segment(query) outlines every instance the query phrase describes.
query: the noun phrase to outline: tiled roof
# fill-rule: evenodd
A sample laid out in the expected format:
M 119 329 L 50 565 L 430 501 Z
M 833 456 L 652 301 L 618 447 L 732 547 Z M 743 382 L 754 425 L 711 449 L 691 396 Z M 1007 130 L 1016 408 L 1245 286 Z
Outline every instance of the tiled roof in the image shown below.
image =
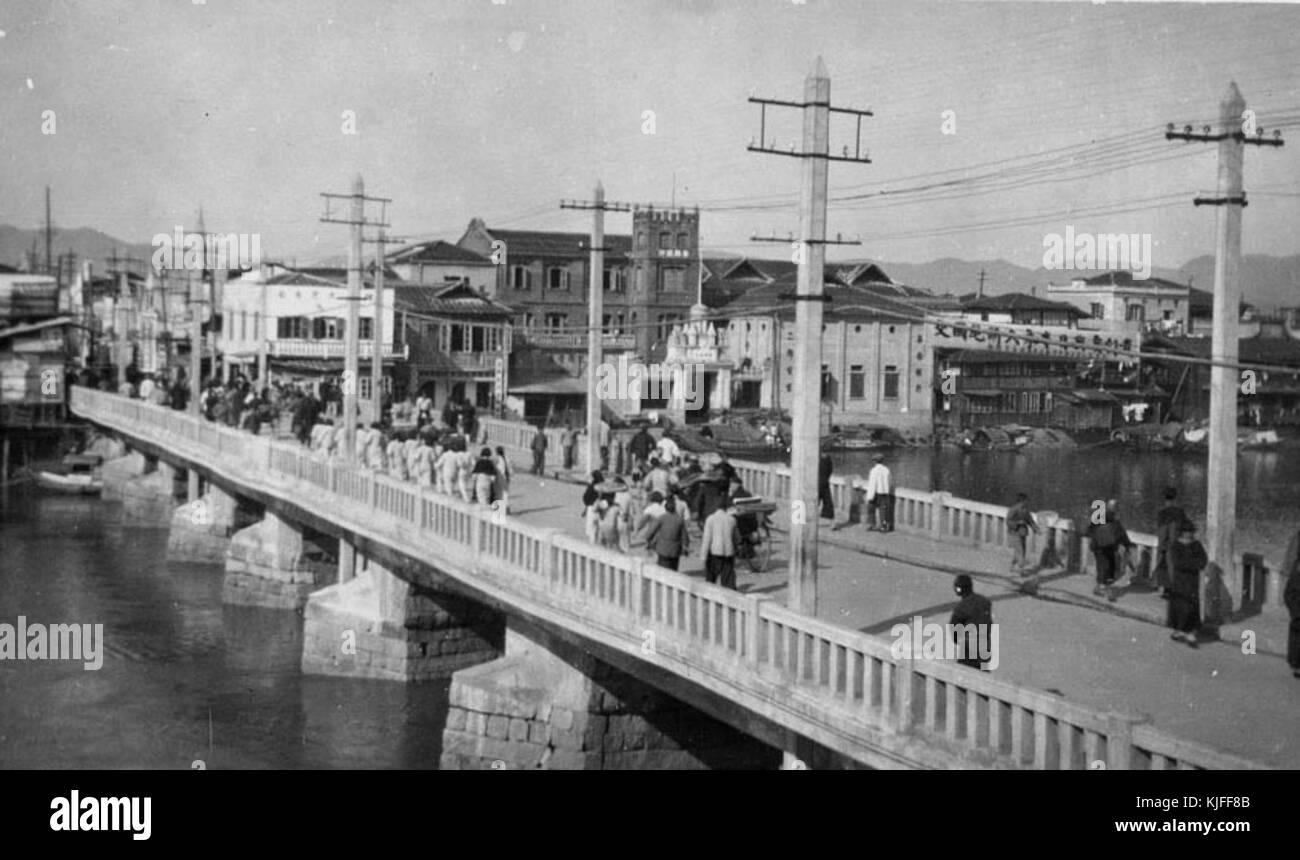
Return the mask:
M 400 249 L 387 256 L 388 263 L 430 263 L 443 262 L 492 265 L 490 260 L 472 251 L 442 240 L 436 240 Z
M 393 289 L 394 307 L 397 311 L 498 320 L 508 319 L 513 313 L 508 306 L 481 295 L 463 283 L 454 283 L 446 286 L 412 285 L 406 284 Z
M 1157 286 L 1175 289 L 1186 289 L 1188 285 L 1156 277 L 1150 277 L 1143 279 L 1135 278 L 1133 272 L 1126 270 L 1115 270 L 1094 276 L 1080 279 L 1085 283 L 1092 286 Z
M 1254 362 L 1271 364 L 1294 365 L 1300 370 L 1300 342 L 1287 337 L 1266 337 L 1258 336 L 1238 339 L 1238 360 L 1242 363 Z M 1161 337 L 1148 339 L 1147 348 L 1164 346 L 1182 354 L 1205 358 L 1211 357 L 1212 338 L 1206 337 Z
M 330 287 L 347 288 L 347 270 L 342 268 L 324 267 L 311 267 L 286 271 L 268 278 L 267 285 Z M 397 288 L 407 283 L 390 268 L 385 267 L 385 288 Z M 375 269 L 373 264 L 363 272 L 363 289 L 373 289 L 373 277 Z
M 835 281 L 828 281 L 823 290 L 829 301 L 823 305 L 825 321 L 880 321 L 903 322 L 921 317 L 923 312 L 914 307 L 883 296 L 876 292 L 858 287 L 849 287 Z M 780 281 L 748 290 L 727 307 L 733 317 L 743 316 L 747 312 L 769 316 L 777 316 L 784 320 L 793 319 L 795 314 L 795 302 L 792 296 L 795 288 L 793 281 Z
M 1038 310 L 1063 312 L 1076 317 L 1089 316 L 1084 312 L 1071 304 L 1048 300 L 1020 293 L 1009 293 L 1001 295 L 988 296 L 965 303 L 962 309 L 970 311 L 1027 311 Z
M 590 234 L 585 233 L 517 230 L 501 230 L 488 227 L 487 231 L 493 238 L 506 242 L 508 255 L 516 259 L 523 257 L 559 257 L 586 258 L 590 253 Z M 627 255 L 632 251 L 632 240 L 630 235 L 606 234 L 604 238 L 606 254 Z

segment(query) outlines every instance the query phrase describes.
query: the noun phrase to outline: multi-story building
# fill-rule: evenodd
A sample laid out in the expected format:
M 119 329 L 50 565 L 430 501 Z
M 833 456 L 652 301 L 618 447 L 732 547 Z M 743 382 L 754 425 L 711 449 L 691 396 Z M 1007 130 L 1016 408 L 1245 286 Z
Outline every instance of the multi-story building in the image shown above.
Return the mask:
M 406 354 L 405 374 L 398 373 L 394 392 L 397 397 L 420 394 L 430 397 L 439 411 L 449 399 L 470 401 L 482 410 L 504 405 L 508 383 L 508 361 L 512 346 L 511 308 L 488 297 L 465 282 L 435 286 L 401 285 L 392 291 L 397 322 L 397 348 Z
M 514 309 L 516 343 L 540 352 L 523 370 L 535 373 L 550 364 L 575 376 L 585 369 L 588 325 L 599 324 L 603 329 L 605 350 L 612 355 L 628 351 L 648 361 L 656 350 L 663 350 L 673 325 L 684 320 L 697 297 L 699 212 L 676 209 L 637 208 L 632 212 L 633 234 L 605 234 L 602 320 L 588 320 L 590 237 L 584 233 L 492 229 L 475 217 L 456 245 L 497 262 L 495 288 L 489 295 Z
M 929 430 L 932 422 L 933 357 L 928 324 L 919 318 L 915 308 L 881 295 L 879 290 L 829 280 L 824 287 L 829 301 L 824 307 L 823 333 L 817 344 L 822 370 L 823 424 L 873 423 L 909 430 Z M 747 291 L 725 307 L 727 318 L 724 346 L 731 370 L 731 387 L 724 407 L 739 408 L 789 409 L 795 386 L 794 371 L 796 351 L 815 346 L 799 343 L 796 337 L 794 303 L 789 298 L 796 286 L 792 279 L 781 279 Z
M 439 239 L 399 249 L 386 256 L 388 267 L 399 275 L 405 283 L 440 287 L 452 283 L 466 283 L 475 291 L 482 291 L 494 296 L 497 290 L 497 265 L 490 259 L 466 248 Z
M 296 269 L 267 264 L 259 270 L 226 282 L 222 295 L 223 323 L 218 345 L 228 367 L 239 366 L 252 379 L 264 339 L 267 345 L 268 373 L 272 379 L 286 377 L 307 379 L 338 378 L 344 369 L 347 304 L 347 271 L 330 268 Z M 359 311 L 359 356 L 362 362 L 357 396 L 362 400 L 370 400 L 369 359 L 374 353 L 375 290 L 373 266 L 364 273 Z M 403 285 L 395 272 L 386 272 L 382 325 L 382 356 L 385 386 L 391 385 L 393 366 L 406 358 L 406 348 L 394 345 L 394 306 L 391 289 Z
M 1300 313 L 1284 312 L 1278 315 L 1261 317 L 1238 341 L 1238 361 L 1246 369 L 1252 364 L 1267 365 L 1277 368 L 1295 368 L 1295 372 L 1255 369 L 1250 377 L 1243 375 L 1238 401 L 1238 423 L 1244 426 L 1300 426 Z M 1153 333 L 1147 337 L 1143 347 L 1147 352 L 1171 354 L 1170 360 L 1156 358 L 1148 360 L 1161 387 L 1172 392 L 1170 412 L 1180 420 L 1204 420 L 1209 416 L 1211 339 L 1203 337 L 1165 337 Z M 1194 361 L 1180 360 L 1189 357 Z
M 1210 332 L 1213 298 L 1211 294 L 1191 286 L 1156 277 L 1136 280 L 1130 271 L 1118 270 L 1087 278 L 1076 278 L 1068 284 L 1049 284 L 1046 291 L 1050 297 L 1071 304 L 1087 313 L 1094 319 L 1115 329 L 1125 326 L 1135 332 L 1156 331 L 1172 337 L 1193 336 L 1208 336 Z M 1245 315 L 1251 306 L 1243 302 L 1239 311 Z

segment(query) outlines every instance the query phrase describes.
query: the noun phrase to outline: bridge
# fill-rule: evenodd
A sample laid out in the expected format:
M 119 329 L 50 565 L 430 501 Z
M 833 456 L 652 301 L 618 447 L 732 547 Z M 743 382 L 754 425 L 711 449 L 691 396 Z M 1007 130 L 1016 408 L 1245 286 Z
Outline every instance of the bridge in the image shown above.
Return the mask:
M 253 435 L 121 396 L 75 387 L 70 396 L 73 412 L 123 437 L 135 453 L 105 466 L 106 495 L 121 497 L 128 517 L 170 524 L 169 557 L 225 563 L 224 600 L 304 609 L 303 672 L 409 680 L 452 674 L 451 707 L 443 740 L 443 767 L 573 768 L 738 767 L 788 766 L 898 768 L 1079 769 L 1205 769 L 1258 767 L 1253 761 L 1171 735 L 1138 714 L 1099 709 L 941 660 L 895 658 L 888 640 L 790 610 L 762 594 L 728 591 L 635 557 L 597 548 L 564 530 L 475 505 L 353 465 L 323 459 L 293 442 Z M 914 528 L 937 528 L 904 501 L 897 520 Z M 944 515 L 938 528 L 986 528 L 968 517 Z M 187 500 L 177 508 L 173 496 L 184 472 Z M 754 473 L 747 484 L 777 497 Z

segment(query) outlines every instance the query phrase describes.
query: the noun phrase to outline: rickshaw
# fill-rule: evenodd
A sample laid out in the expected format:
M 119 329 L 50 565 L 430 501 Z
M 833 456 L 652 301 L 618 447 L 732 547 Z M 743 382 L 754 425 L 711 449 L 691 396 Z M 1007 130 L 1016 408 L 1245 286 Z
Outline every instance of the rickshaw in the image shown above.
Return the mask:
M 760 498 L 735 499 L 737 510 L 736 518 L 740 541 L 737 551 L 738 558 L 745 560 L 753 572 L 758 573 L 766 571 L 770 563 L 773 551 L 773 534 L 770 515 L 777 509 L 775 503 L 765 502 Z

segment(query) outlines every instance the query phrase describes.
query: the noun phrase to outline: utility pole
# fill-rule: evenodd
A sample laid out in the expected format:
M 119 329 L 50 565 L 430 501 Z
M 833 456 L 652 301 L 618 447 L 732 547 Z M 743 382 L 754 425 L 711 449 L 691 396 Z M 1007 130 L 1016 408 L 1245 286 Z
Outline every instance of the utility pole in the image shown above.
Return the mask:
M 820 56 L 805 81 L 803 102 L 749 98 L 762 106 L 759 145 L 751 144 L 748 150 L 801 158 L 804 164 L 800 206 L 800 238 L 795 244 L 795 260 L 799 263 L 795 310 L 795 377 L 792 416 L 792 497 L 788 605 L 795 610 L 815 617 L 817 606 L 818 479 L 820 451 L 821 361 L 825 250 L 826 244 L 861 244 L 855 241 L 826 240 L 828 166 L 830 161 L 871 162 L 861 151 L 861 118 L 872 112 L 833 107 L 830 102 L 831 81 Z M 801 108 L 804 120 L 802 150 L 780 150 L 766 140 L 765 116 L 767 105 Z M 832 111 L 856 116 L 858 135 L 853 156 L 829 154 L 829 121 Z
M 49 274 L 53 271 L 52 250 L 52 228 L 51 209 L 50 188 L 46 185 L 45 190 L 45 273 Z
M 261 285 L 260 307 L 258 367 L 257 376 L 259 389 L 265 388 L 269 386 L 268 375 L 269 329 L 268 310 L 268 295 L 269 289 L 264 279 L 259 271 L 259 278 Z
M 371 421 L 378 422 L 382 421 L 382 367 L 384 287 L 386 262 L 385 249 L 388 239 L 384 230 L 380 229 L 377 238 L 373 240 L 363 240 L 376 245 L 376 257 L 374 281 L 374 317 L 372 327 L 371 395 L 372 401 Z
M 359 339 L 359 315 L 363 274 L 362 243 L 364 226 L 388 227 L 385 219 L 386 205 L 392 201 L 386 198 L 369 198 L 365 196 L 363 179 L 359 173 L 354 179 L 352 193 L 348 195 L 321 193 L 326 202 L 326 211 L 320 222 L 348 224 L 351 230 L 348 249 L 347 318 L 345 333 L 345 364 L 343 378 L 343 416 L 345 456 L 349 461 L 356 458 L 355 442 L 356 434 Z M 348 218 L 332 217 L 330 209 L 331 200 L 346 199 L 351 203 Z M 381 215 L 378 221 L 365 220 L 365 202 L 377 202 L 381 204 Z
M 1221 102 L 1218 134 L 1205 125 L 1201 134 L 1194 134 L 1188 125 L 1180 134 L 1169 124 L 1166 139 L 1219 143 L 1217 197 L 1194 199 L 1194 205 L 1218 205 L 1215 276 L 1213 300 L 1211 389 L 1207 494 L 1207 549 L 1211 564 L 1218 566 L 1230 595 L 1230 606 L 1220 608 L 1224 614 L 1240 607 L 1242 592 L 1241 576 L 1236 564 L 1234 546 L 1237 470 L 1237 392 L 1242 380 L 1238 368 L 1239 342 L 1238 319 L 1240 312 L 1241 286 L 1239 278 L 1241 247 L 1242 209 L 1247 205 L 1242 182 L 1244 144 L 1283 146 L 1279 131 L 1274 131 L 1274 139 L 1266 140 L 1261 126 L 1253 139 L 1245 133 L 1254 125 L 1253 116 L 1246 112 L 1246 102 L 1233 81 Z
M 131 328 L 129 317 L 134 316 L 138 326 L 140 303 L 132 290 L 129 277 L 131 264 L 143 262 L 137 258 L 118 256 L 117 251 L 109 258 L 110 272 L 118 275 L 118 290 L 114 305 L 115 363 L 117 367 L 118 383 L 119 388 L 126 380 L 127 358 L 131 351 L 131 344 L 128 336 Z
M 603 360 L 603 290 L 604 240 L 604 211 L 631 211 L 631 204 L 606 202 L 603 186 L 598 179 L 594 193 L 594 202 L 561 201 L 561 209 L 593 210 L 593 220 L 589 280 L 587 388 L 587 437 L 588 471 L 595 470 L 601 462 L 600 446 L 601 407 L 596 394 L 597 369 Z

